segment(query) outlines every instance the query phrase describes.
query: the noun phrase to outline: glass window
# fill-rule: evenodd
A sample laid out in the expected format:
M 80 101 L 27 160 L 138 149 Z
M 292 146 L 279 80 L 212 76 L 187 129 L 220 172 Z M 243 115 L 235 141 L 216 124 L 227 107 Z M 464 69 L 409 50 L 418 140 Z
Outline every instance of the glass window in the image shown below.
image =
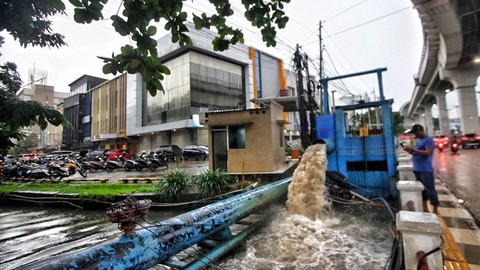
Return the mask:
M 246 126 L 243 125 L 239 126 L 230 126 L 228 127 L 229 141 L 229 149 L 244 149 L 245 147 L 245 127 Z

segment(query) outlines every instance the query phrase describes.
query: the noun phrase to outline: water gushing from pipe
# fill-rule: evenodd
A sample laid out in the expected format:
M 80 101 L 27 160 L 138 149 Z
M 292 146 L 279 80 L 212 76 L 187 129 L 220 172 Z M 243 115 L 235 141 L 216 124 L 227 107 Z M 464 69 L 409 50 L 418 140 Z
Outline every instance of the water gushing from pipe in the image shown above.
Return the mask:
M 314 221 L 323 210 L 327 202 L 324 195 L 325 191 L 325 173 L 327 166 L 326 146 L 323 144 L 316 144 L 308 147 L 303 155 L 301 160 L 293 175 L 292 182 L 289 184 L 288 191 L 287 210 L 289 215 L 301 215 L 309 218 Z

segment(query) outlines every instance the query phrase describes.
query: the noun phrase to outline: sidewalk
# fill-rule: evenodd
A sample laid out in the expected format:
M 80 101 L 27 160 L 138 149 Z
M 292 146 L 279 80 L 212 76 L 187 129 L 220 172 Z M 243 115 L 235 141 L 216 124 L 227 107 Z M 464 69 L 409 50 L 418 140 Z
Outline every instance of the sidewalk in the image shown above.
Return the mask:
M 436 189 L 439 195 L 440 205 L 438 209 L 440 218 L 446 227 L 446 232 L 444 236 L 445 245 L 442 251 L 446 269 L 465 269 L 480 270 L 480 230 L 475 223 L 475 219 L 470 213 L 447 188 L 441 180 L 436 179 Z

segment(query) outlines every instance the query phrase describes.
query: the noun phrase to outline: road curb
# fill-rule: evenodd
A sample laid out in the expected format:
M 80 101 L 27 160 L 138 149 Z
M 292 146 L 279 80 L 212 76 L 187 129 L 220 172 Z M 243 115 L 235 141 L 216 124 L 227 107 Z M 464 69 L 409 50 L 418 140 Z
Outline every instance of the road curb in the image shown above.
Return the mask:
M 151 183 L 155 181 L 158 181 L 158 178 L 121 178 L 116 180 L 119 182 L 124 183 L 135 183 L 142 182 Z

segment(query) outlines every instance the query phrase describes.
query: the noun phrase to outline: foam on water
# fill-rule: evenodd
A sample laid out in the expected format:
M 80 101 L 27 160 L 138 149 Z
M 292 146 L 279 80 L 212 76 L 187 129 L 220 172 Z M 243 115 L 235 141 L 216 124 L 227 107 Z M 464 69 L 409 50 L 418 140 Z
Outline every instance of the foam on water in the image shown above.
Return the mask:
M 392 241 L 387 229 L 385 222 L 379 222 L 387 216 L 368 220 L 362 217 L 357 217 L 349 213 L 340 213 L 333 211 L 322 215 L 322 219 L 313 220 L 299 215 L 288 215 L 284 208 L 275 209 L 276 216 L 269 225 L 247 241 L 247 248 L 242 252 L 236 252 L 233 258 L 229 258 L 219 265 L 225 269 L 254 269 L 258 270 L 275 269 L 333 269 L 337 270 L 348 269 L 383 269 L 388 257 Z
M 292 215 L 295 214 L 304 216 L 314 220 L 322 211 L 326 203 L 324 194 L 325 192 L 325 173 L 327 165 L 326 147 L 322 144 L 317 144 L 308 147 L 303 155 L 301 160 L 293 175 L 292 181 L 288 188 L 288 196 L 287 205 L 288 213 Z
M 267 210 L 269 216 L 273 212 L 275 216 L 268 226 L 247 241 L 247 249 L 243 252 L 237 252 L 234 257 L 226 260 L 220 265 L 225 269 L 280 269 L 284 270 L 291 269 L 383 269 L 388 257 L 392 241 L 387 229 L 388 217 L 384 212 L 379 213 L 371 210 L 362 212 L 359 206 L 355 208 L 341 207 L 334 207 L 326 212 L 324 208 L 328 204 L 325 198 L 325 173 L 327 165 L 326 146 L 318 144 L 308 147 L 294 173 L 292 181 L 288 188 L 287 209 L 280 207 Z

